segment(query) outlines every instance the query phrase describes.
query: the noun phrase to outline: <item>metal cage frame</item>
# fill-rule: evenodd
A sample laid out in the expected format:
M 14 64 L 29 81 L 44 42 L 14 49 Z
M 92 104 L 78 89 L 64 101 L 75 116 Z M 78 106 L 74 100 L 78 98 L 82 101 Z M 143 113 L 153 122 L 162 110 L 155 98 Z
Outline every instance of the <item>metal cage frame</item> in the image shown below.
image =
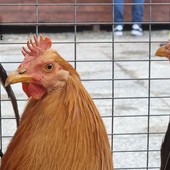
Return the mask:
M 158 39 L 153 39 L 152 28 L 155 24 L 169 24 L 169 21 L 165 21 L 153 22 L 151 17 L 152 13 L 152 5 L 166 5 L 170 7 L 170 2 L 163 2 L 159 3 L 149 0 L 144 4 L 150 8 L 149 20 L 142 23 L 146 25 L 148 34 L 147 40 L 135 38 L 129 41 L 126 39 L 119 39 L 114 36 L 114 21 L 106 22 L 77 22 L 77 6 L 113 6 L 115 2 L 106 3 L 88 2 L 80 3 L 76 0 L 72 3 L 41 3 L 40 0 L 35 0 L 35 3 L 4 3 L 0 2 L 0 7 L 13 6 L 14 8 L 17 6 L 32 6 L 36 7 L 35 15 L 36 19 L 36 23 L 10 23 L 0 22 L 1 26 L 6 25 L 13 26 L 17 25 L 20 26 L 25 25 L 34 27 L 36 36 L 40 33 L 39 28 L 42 26 L 68 26 L 72 27 L 72 41 L 54 41 L 54 45 L 72 45 L 74 53 L 73 57 L 69 61 L 73 64 L 76 69 L 80 68 L 79 64 L 94 63 L 100 64 L 104 63 L 108 63 L 111 71 L 108 77 L 104 78 L 96 77 L 89 78 L 83 77 L 81 81 L 87 84 L 93 82 L 94 84 L 104 82 L 110 84 L 111 89 L 109 95 L 99 96 L 92 95 L 93 100 L 99 105 L 104 101 L 109 102 L 109 113 L 106 115 L 102 115 L 104 122 L 110 121 L 108 128 L 108 134 L 110 141 L 113 154 L 113 158 L 115 165 L 115 170 L 121 170 L 125 169 L 132 170 L 152 170 L 150 169 L 158 170 L 161 162 L 154 162 L 157 161 L 161 161 L 159 157 L 160 153 L 161 140 L 163 139 L 169 118 L 169 114 L 162 109 L 160 114 L 154 113 L 152 103 L 158 100 L 170 100 L 170 95 L 169 93 L 162 95 L 152 95 L 152 82 L 156 81 L 160 83 L 168 83 L 170 77 L 166 76 L 158 77 L 152 75 L 152 71 L 153 63 L 159 62 L 164 63 L 168 61 L 164 59 L 153 58 L 153 46 L 155 43 L 158 47 L 160 42 Z M 64 6 L 74 6 L 74 23 L 39 23 L 39 6 Z M 4 108 L 3 103 L 5 102 L 10 103 L 5 93 L 2 86 L 0 89 L 0 114 L 1 118 L 0 125 L 0 146 L 4 152 L 7 143 L 6 140 L 10 140 L 15 130 L 15 128 L 5 135 L 5 124 L 13 123 L 9 126 L 15 126 L 14 115 L 12 115 L 12 111 L 10 108 L 10 117 L 3 114 L 7 112 Z M 93 44 L 102 44 L 109 45 L 110 54 L 111 54 L 109 59 L 94 59 L 78 58 L 78 46 L 86 44 L 90 45 Z M 110 36 L 109 40 L 104 40 L 100 37 L 98 41 L 94 40 L 83 40 L 79 38 L 78 31 L 79 26 L 98 26 L 107 25 L 112 29 L 108 32 Z M 116 48 L 122 45 L 127 45 L 130 44 L 139 44 L 137 45 L 146 44 L 147 46 L 147 56 L 141 59 L 133 58 L 135 59 L 121 58 L 117 57 L 117 53 Z M 134 76 L 130 77 L 120 77 L 115 73 L 119 71 L 118 67 L 122 69 L 126 72 L 126 66 L 131 62 L 131 66 L 136 64 L 145 63 L 147 72 L 145 76 L 137 77 Z M 119 93 L 120 88 L 126 88 L 126 83 L 130 83 L 135 81 L 145 82 L 147 84 L 146 95 L 127 95 L 125 90 L 120 96 Z M 142 119 L 141 122 L 145 123 L 146 130 L 140 131 L 122 131 L 116 126 L 125 120 L 129 123 L 129 126 L 137 121 L 137 119 Z M 127 106 L 131 107 L 131 109 L 137 109 L 143 105 L 139 105 L 140 101 L 144 103 L 146 108 L 143 114 L 131 114 L 127 112 L 126 114 L 117 114 L 120 108 L 125 107 L 124 110 L 128 110 Z M 12 42 L 1 39 L 0 44 L 0 56 L 3 56 L 2 51 L 5 46 L 16 48 L 14 46 L 21 47 L 24 43 L 23 39 Z M 163 126 L 163 130 L 159 131 L 151 130 L 152 126 L 152 118 L 157 118 L 156 120 L 163 118 L 165 123 Z M 1 58 L 1 62 L 8 71 L 12 64 L 16 65 L 20 63 L 21 60 L 10 59 L 9 61 Z M 139 146 L 129 149 L 129 148 L 132 143 L 137 143 L 134 145 L 140 145 L 139 141 L 144 140 L 143 147 Z M 19 105 L 26 102 L 27 99 L 18 97 Z M 5 47 L 6 53 L 4 54 L 13 59 L 13 54 L 8 52 Z M 156 148 L 149 147 L 154 144 L 154 138 L 156 142 Z M 133 23 L 130 21 L 125 21 L 126 26 Z M 124 3 L 124 5 L 133 5 L 133 3 Z M 142 155 L 141 158 L 137 159 L 138 155 Z M 128 64 L 123 68 L 122 64 Z M 23 109 L 23 105 L 20 110 L 20 113 Z M 24 35 L 25 39 L 29 35 Z M 160 105 L 162 107 L 168 103 Z M 101 32 L 98 30 L 97 35 Z M 3 35 L 4 39 L 7 35 Z M 136 104 L 131 105 L 131 104 L 136 102 Z M 134 118 L 133 122 L 130 121 Z M 126 146 L 120 146 L 124 144 Z M 91 32 L 96 32 L 92 30 Z M 14 92 L 16 88 L 14 87 Z

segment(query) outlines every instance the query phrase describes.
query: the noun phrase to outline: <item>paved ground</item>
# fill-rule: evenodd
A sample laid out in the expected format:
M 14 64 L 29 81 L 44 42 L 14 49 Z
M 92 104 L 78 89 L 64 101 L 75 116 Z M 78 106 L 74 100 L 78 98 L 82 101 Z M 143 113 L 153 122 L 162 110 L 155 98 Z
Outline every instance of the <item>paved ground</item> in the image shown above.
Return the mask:
M 162 31 L 155 31 L 151 33 L 145 31 L 144 37 L 132 37 L 129 32 L 125 32 L 124 37 L 113 37 L 111 32 L 100 31 L 98 32 L 83 32 L 75 34 L 69 33 L 47 34 L 54 43 L 53 48 L 59 52 L 63 57 L 75 65 L 74 61 L 76 60 L 76 67 L 80 75 L 85 86 L 93 98 L 100 111 L 106 126 L 109 135 L 112 133 L 112 120 L 111 116 L 113 110 L 114 118 L 114 140 L 113 144 L 114 148 L 114 157 L 115 167 L 121 169 L 125 168 L 146 169 L 147 162 L 147 158 L 149 158 L 148 166 L 158 170 L 160 160 L 159 155 L 159 151 L 163 136 L 169 120 L 170 106 L 170 92 L 169 88 L 170 84 L 170 63 L 164 58 L 155 57 L 155 52 L 161 42 L 165 42 L 169 39 L 167 30 Z M 24 34 L 19 35 L 7 34 L 4 38 L 0 47 L 0 60 L 8 72 L 17 68 L 18 64 L 23 58 L 20 51 L 21 47 L 25 44 L 30 35 Z M 15 122 L 11 119 L 4 119 L 2 122 L 2 136 L 11 136 L 15 131 Z M 25 103 L 26 97 L 20 89 L 20 85 L 12 85 L 15 92 L 19 101 L 18 101 L 20 113 L 22 113 Z M 2 117 L 7 118 L 13 117 L 13 112 L 9 102 L 1 101 L 1 107 Z M 9 139 L 3 137 L 3 148 L 5 149 Z M 2 88 L 1 99 L 7 99 L 6 94 Z M 148 156 L 146 150 L 150 150 Z M 150 135 L 146 135 L 149 131 Z M 115 99 L 111 100 L 113 96 Z

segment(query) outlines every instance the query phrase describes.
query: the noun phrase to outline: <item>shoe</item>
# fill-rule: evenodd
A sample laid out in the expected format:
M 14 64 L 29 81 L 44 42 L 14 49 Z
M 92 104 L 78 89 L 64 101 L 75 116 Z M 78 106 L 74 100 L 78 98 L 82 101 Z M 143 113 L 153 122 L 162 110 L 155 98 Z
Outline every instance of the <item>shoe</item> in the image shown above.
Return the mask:
M 123 26 L 121 25 L 117 25 L 114 29 L 114 35 L 117 36 L 122 36 L 123 34 Z
M 143 30 L 142 29 L 139 25 L 135 24 L 132 26 L 132 28 L 131 35 L 136 36 L 142 36 L 143 34 Z

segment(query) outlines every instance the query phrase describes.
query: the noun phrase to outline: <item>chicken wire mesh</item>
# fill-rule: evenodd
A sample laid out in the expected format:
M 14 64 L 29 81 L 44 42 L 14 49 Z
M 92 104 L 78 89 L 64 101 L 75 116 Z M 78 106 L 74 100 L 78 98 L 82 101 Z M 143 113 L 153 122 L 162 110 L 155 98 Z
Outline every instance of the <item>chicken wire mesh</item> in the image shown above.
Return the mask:
M 131 37 L 127 26 L 132 23 L 128 16 L 125 22 L 126 30 L 123 37 L 115 37 L 113 32 L 114 24 L 112 17 L 112 9 L 115 2 L 109 1 L 97 1 L 92 0 L 84 1 L 77 0 L 63 1 L 56 0 L 48 1 L 43 0 L 21 1 L 0 0 L 0 9 L 5 12 L 1 14 L 1 26 L 8 26 L 8 34 L 3 34 L 3 38 L 0 42 L 0 61 L 8 72 L 12 71 L 17 68 L 23 58 L 20 51 L 22 46 L 24 46 L 31 34 L 42 34 L 50 37 L 54 43 L 52 47 L 56 50 L 75 67 L 80 74 L 83 83 L 92 97 L 100 112 L 107 130 L 112 150 L 115 169 L 138 169 L 145 170 L 151 169 L 158 170 L 160 166 L 160 149 L 163 137 L 165 133 L 169 119 L 170 96 L 169 89 L 169 83 L 170 79 L 169 74 L 170 69 L 169 64 L 166 59 L 154 57 L 154 54 L 160 43 L 168 41 L 168 29 L 153 31 L 155 25 L 169 24 L 170 14 L 170 2 L 164 1 L 149 0 L 144 2 L 144 12 L 145 10 L 143 25 L 145 25 L 144 35 L 141 37 Z M 12 108 L 9 100 L 3 87 L 0 88 L 0 112 L 1 120 L 0 125 L 1 147 L 4 152 L 11 138 L 16 130 L 16 125 Z M 20 113 L 21 115 L 26 103 L 27 98 L 22 91 L 20 85 L 18 84 L 12 86 L 17 98 Z M 31 27 L 35 30 L 29 33 L 19 34 L 9 34 L 14 32 L 10 26 L 26 26 L 23 29 Z M 160 16 L 165 10 L 158 11 L 159 7 L 167 10 L 158 20 L 154 20 L 155 9 Z M 94 30 L 86 31 L 78 31 L 83 27 L 91 26 Z M 128 8 L 134 4 L 130 1 L 125 1 L 124 5 Z M 61 31 L 51 34 L 50 30 L 51 26 Z M 103 26 L 108 26 L 111 30 L 99 30 Z M 63 28 L 69 28 L 69 31 L 62 31 Z M 100 12 L 103 7 L 106 13 Z M 22 21 L 22 15 L 26 17 Z M 95 17 L 99 14 L 99 18 Z M 107 15 L 111 16 L 107 19 Z

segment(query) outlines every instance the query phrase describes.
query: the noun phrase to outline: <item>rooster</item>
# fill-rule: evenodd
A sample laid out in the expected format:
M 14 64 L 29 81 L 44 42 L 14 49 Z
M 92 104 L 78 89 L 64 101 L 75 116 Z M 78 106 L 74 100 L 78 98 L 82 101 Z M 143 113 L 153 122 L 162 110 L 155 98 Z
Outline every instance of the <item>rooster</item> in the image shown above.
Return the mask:
M 11 73 L 7 78 L 6 85 L 21 82 L 23 90 L 29 98 L 27 105 L 22 115 L 20 124 L 10 143 L 2 160 L 1 170 L 74 170 L 113 170 L 113 164 L 108 137 L 103 122 L 95 105 L 90 96 L 81 83 L 79 75 L 74 68 L 55 51 L 51 48 L 52 42 L 48 37 L 44 37 L 40 35 L 39 39 L 35 36 L 27 42 L 28 49 L 23 47 L 22 52 L 25 57 L 23 61 L 15 72 Z
M 155 55 L 161 57 L 167 57 L 170 61 L 170 42 L 167 42 L 167 43 L 163 45 L 159 48 L 157 50 Z
M 161 151 L 161 170 L 170 170 L 170 123 L 169 123 L 165 136 L 164 140 L 162 144 Z M 163 57 L 167 57 L 170 61 L 170 42 L 167 43 L 159 48 L 157 49 L 159 50 L 157 50 L 155 55 L 158 56 Z

